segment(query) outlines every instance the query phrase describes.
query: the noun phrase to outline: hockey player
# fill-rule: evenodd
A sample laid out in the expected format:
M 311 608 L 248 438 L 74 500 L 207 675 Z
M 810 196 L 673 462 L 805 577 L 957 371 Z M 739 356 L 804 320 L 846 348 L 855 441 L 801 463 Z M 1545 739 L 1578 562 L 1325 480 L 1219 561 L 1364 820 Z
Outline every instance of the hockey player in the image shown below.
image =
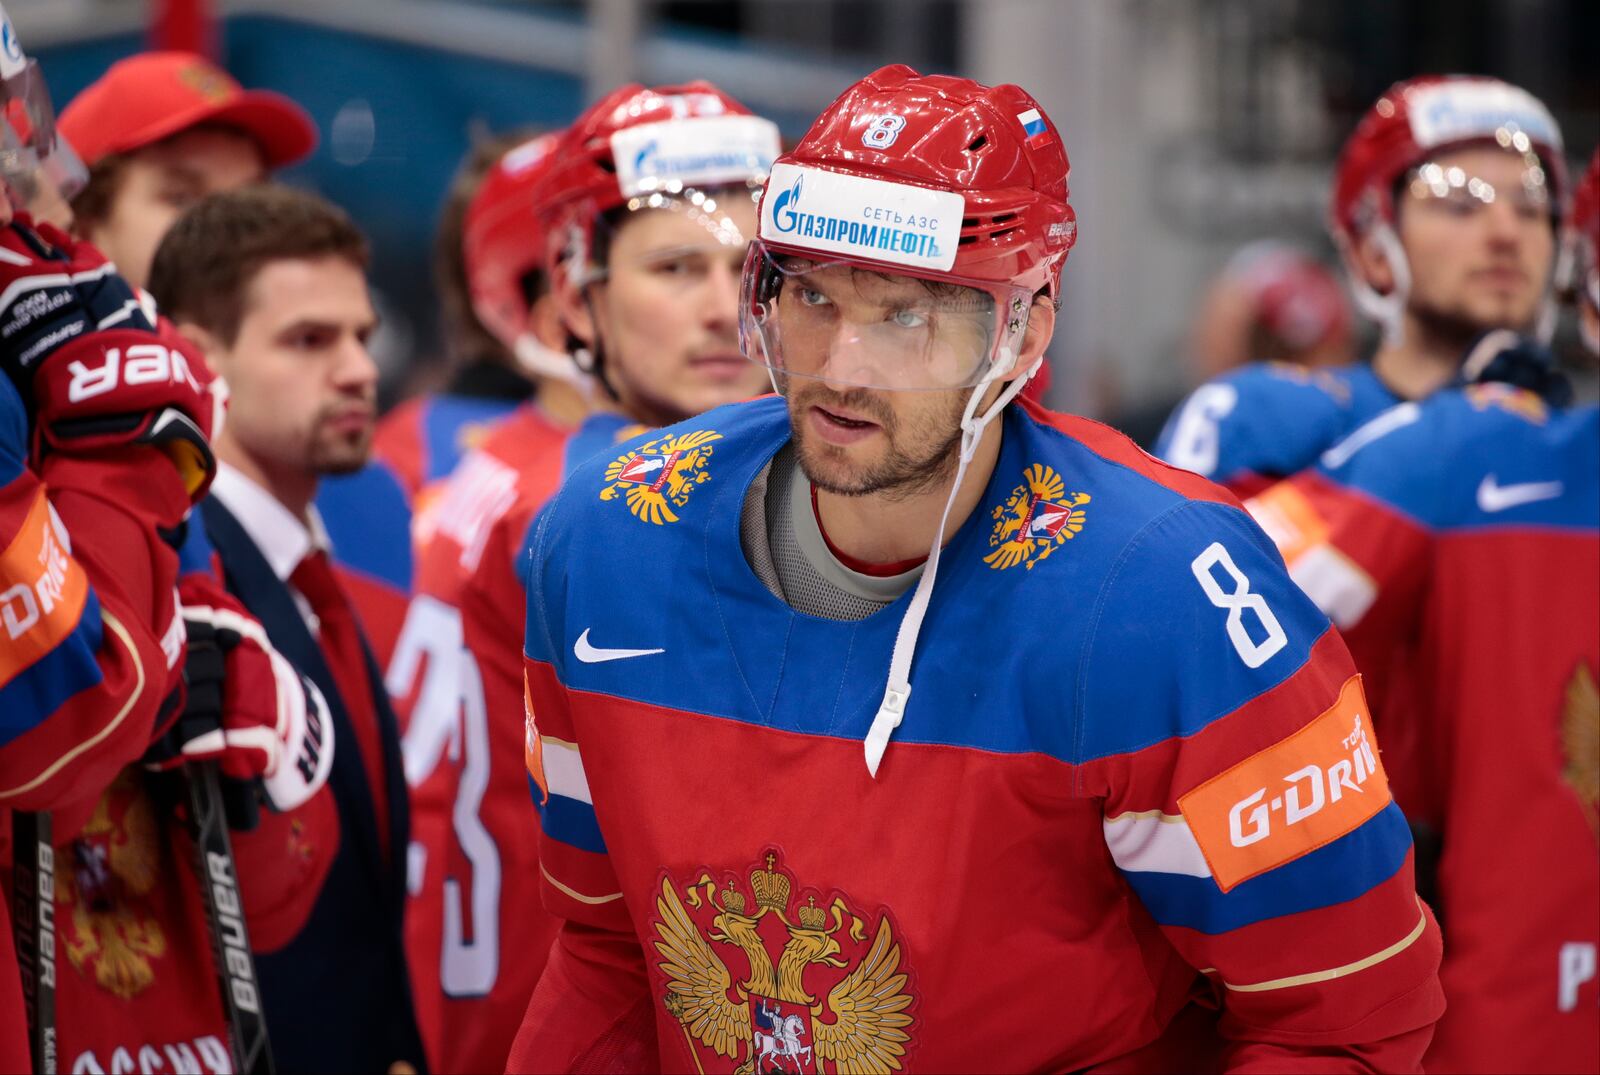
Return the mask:
M 1600 411 L 1593 405 L 1565 408 L 1505 384 L 1481 384 L 1389 410 L 1328 453 L 1321 467 L 1262 493 L 1250 506 L 1279 544 L 1297 582 L 1335 618 L 1372 683 L 1397 797 L 1413 823 L 1440 839 L 1436 901 L 1447 940 L 1441 978 L 1449 1004 L 1425 1064 L 1436 1071 L 1594 1071 L 1600 1068 L 1600 920 L 1600 758 Z M 1593 327 L 1599 309 L 1600 159 L 1598 153 L 1575 199 L 1573 238 L 1582 317 Z
M 1320 453 L 1362 423 L 1401 400 L 1421 398 L 1457 379 L 1457 365 L 1474 337 L 1494 327 L 1531 332 L 1548 313 L 1555 238 L 1566 190 L 1560 131 L 1545 107 L 1522 89 L 1488 77 L 1425 76 L 1395 85 L 1378 100 L 1346 142 L 1336 167 L 1329 226 L 1346 263 L 1358 305 L 1383 331 L 1372 362 L 1314 372 L 1268 364 L 1254 364 L 1205 384 L 1174 412 L 1157 444 L 1156 455 L 1247 494 L 1312 465 Z
M 452 365 L 448 381 L 441 390 L 418 395 L 396 406 L 379 421 L 374 440 L 373 453 L 395 473 L 412 501 L 414 527 L 421 525 L 428 509 L 463 456 L 482 441 L 490 428 L 534 394 L 537 371 L 524 366 L 482 322 L 474 309 L 463 251 L 468 212 L 486 178 L 507 154 L 517 154 L 513 161 L 532 168 L 554 139 L 554 134 L 492 138 L 472 148 L 459 168 L 447 194 L 435 238 L 434 271 L 447 355 Z M 507 213 L 525 212 L 526 206 L 505 207 Z
M 1013 403 L 1052 335 L 1060 270 L 1076 234 L 1061 136 L 1027 93 L 892 66 L 850 87 L 770 173 L 740 300 L 745 351 L 768 367 L 781 396 L 717 409 L 579 464 L 540 516 L 531 539 L 527 634 L 528 764 L 539 789 L 545 906 L 565 920 L 510 1057 L 511 1070 L 771 1070 L 1070 1070 L 1125 1057 L 1157 1039 L 1197 986 L 1221 999 L 1231 1067 L 1414 1070 L 1440 1013 L 1438 932 L 1413 892 L 1409 834 L 1390 797 L 1354 669 L 1336 631 L 1288 579 L 1269 543 L 1227 494 L 1093 423 Z
M 233 777 L 266 778 L 264 789 L 273 806 L 296 808 L 315 795 L 327 771 L 299 772 L 299 748 L 320 742 L 302 685 L 271 652 L 206 610 L 182 609 L 214 631 L 213 672 L 226 676 L 213 711 L 194 687 L 176 725 L 186 630 L 173 591 L 179 558 L 172 545 L 193 500 L 204 494 L 213 470 L 208 438 L 221 410 L 207 369 L 179 338 L 154 329 L 132 292 L 95 249 L 22 217 L 5 227 L 0 262 L 5 297 L 0 416 L 0 606 L 10 638 L 0 653 L 0 808 L 53 811 L 53 938 L 41 945 L 57 995 L 55 1050 L 74 1071 L 124 1067 L 227 1070 L 232 1066 L 193 866 L 155 806 L 161 786 L 128 764 L 143 753 L 154 764 L 216 757 Z M 66 173 L 28 158 L 56 150 L 42 76 L 24 56 L 2 8 L 7 194 L 59 184 Z M 246 840 L 240 849 L 281 887 L 246 893 L 246 914 L 270 944 L 273 925 L 295 917 L 296 882 L 315 874 L 319 859 L 305 849 L 288 863 L 264 840 Z M 8 1071 L 26 1068 L 25 1037 L 10 1010 L 18 968 L 10 957 L 0 981 L 0 1062 Z M 34 849 L 5 847 L 5 856 L 34 856 Z M 0 216 L 11 221 L 10 202 L 0 197 Z
M 705 368 L 705 360 L 737 353 L 738 278 L 755 224 L 754 194 L 779 150 L 776 128 L 708 84 L 620 88 L 589 109 L 539 163 L 514 150 L 491 174 L 468 214 L 466 262 L 480 318 L 526 361 L 546 371 L 536 402 L 505 421 L 466 462 L 441 498 L 440 527 L 421 555 L 418 586 L 390 688 L 407 694 L 423 679 L 406 742 L 423 873 L 408 916 L 409 947 L 421 996 L 431 987 L 441 1001 L 434 1065 L 441 1072 L 501 1069 L 556 930 L 557 919 L 538 912 L 537 832 L 528 825 L 528 784 L 522 758 L 523 551 L 529 522 L 572 467 L 661 413 L 638 405 L 646 390 L 683 417 L 709 390 L 732 402 L 763 390 L 766 376 L 749 362 Z M 621 177 L 615 165 L 652 140 L 671 149 Z M 605 383 L 583 375 L 566 351 L 569 330 Z M 551 239 L 569 254 L 546 272 L 546 226 Z M 428 687 L 454 670 L 458 691 Z M 637 200 L 639 191 L 674 189 L 671 196 Z M 642 321 L 652 326 L 648 338 L 627 331 Z

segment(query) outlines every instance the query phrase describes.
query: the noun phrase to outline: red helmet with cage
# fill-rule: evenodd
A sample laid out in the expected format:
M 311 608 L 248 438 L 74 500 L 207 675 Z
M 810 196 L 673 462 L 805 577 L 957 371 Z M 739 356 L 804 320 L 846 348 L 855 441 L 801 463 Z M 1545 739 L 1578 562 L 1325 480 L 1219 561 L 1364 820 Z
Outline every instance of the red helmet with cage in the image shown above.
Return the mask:
M 582 266 L 594 248 L 594 229 L 602 214 L 637 201 L 642 208 L 650 198 L 739 183 L 760 184 L 780 148 L 777 128 L 707 81 L 695 81 L 679 85 L 648 88 L 636 83 L 620 87 L 586 110 L 564 134 L 540 193 L 541 201 L 560 213 L 562 255 L 569 265 Z
M 486 173 L 466 212 L 463 228 L 462 252 L 473 309 L 480 322 L 508 348 L 514 350 L 528 328 L 529 304 L 524 282 L 530 274 L 546 270 L 546 209 L 536 196 L 546 185 L 543 181 L 556 160 L 551 151 L 559 141 L 559 133 L 545 133 L 507 151 Z
M 1553 206 L 1559 215 L 1568 186 L 1559 127 L 1545 106 L 1527 91 L 1498 79 L 1477 76 L 1431 75 L 1396 83 L 1369 109 L 1343 147 L 1337 163 L 1330 212 L 1330 228 L 1337 242 L 1350 244 L 1376 222 L 1394 223 L 1394 188 L 1405 173 L 1439 151 L 1475 143 L 1498 144 L 1511 151 L 1536 154 L 1543 166 Z
M 985 349 L 968 350 L 960 361 L 930 365 L 931 347 L 922 345 L 914 374 L 905 362 L 883 387 L 949 388 L 973 385 L 1009 370 L 1028 322 L 1025 312 L 1037 293 L 1056 297 L 1062 265 L 1076 238 L 1076 217 L 1069 203 L 1069 163 L 1060 135 L 1033 98 L 1016 85 L 986 86 L 965 78 L 920 75 L 905 65 L 882 68 L 851 86 L 818 119 L 797 146 L 775 163 L 760 206 L 759 241 L 747 266 L 741 323 L 746 353 L 775 371 L 800 372 L 782 357 L 787 318 L 781 299 L 786 273 L 825 262 L 977 290 L 992 296 L 998 317 Z M 886 337 L 876 334 L 873 345 L 881 348 Z

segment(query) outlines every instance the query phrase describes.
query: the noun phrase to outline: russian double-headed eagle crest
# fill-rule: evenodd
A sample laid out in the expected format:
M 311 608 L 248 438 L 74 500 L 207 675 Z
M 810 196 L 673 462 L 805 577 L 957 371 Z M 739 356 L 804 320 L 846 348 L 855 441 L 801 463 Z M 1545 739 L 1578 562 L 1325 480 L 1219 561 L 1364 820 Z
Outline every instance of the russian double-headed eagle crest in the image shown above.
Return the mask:
M 617 458 L 606 469 L 600 500 L 609 501 L 621 496 L 636 517 L 657 525 L 676 522 L 679 517 L 674 510 L 685 508 L 694 489 L 711 478 L 707 465 L 713 453 L 712 442 L 722 439 L 721 434 L 707 430 L 656 438 Z
M 707 872 L 681 890 L 665 872 L 656 904 L 656 969 L 664 983 L 663 1005 L 678 1023 L 699 1075 L 715 1070 L 747 1075 L 838 1072 L 889 1073 L 901 1070 L 915 1019 L 907 972 L 901 969 L 902 950 L 888 915 L 880 911 L 874 926 L 853 911 L 842 895 L 799 890 L 774 849 L 765 853 L 765 868 L 750 869 L 747 889 L 728 874 L 721 885 Z
M 1565 689 L 1561 738 L 1565 760 L 1563 778 L 1580 802 L 1586 819 L 1595 835 L 1600 840 L 1600 688 L 1593 673 L 1585 662 L 1580 661 Z
M 157 810 L 133 770 L 124 770 L 99 798 L 92 815 L 73 844 L 71 865 L 58 861 L 55 886 L 60 943 L 71 966 L 111 994 L 126 1001 L 146 991 L 157 979 L 157 966 L 168 952 L 168 943 L 153 906 L 162 878 L 162 854 Z
M 1029 570 L 1046 559 L 1059 547 L 1082 531 L 1087 516 L 1082 507 L 1092 500 L 1089 494 L 1081 492 L 1067 493 L 1061 477 L 1049 466 L 1035 463 L 1025 470 L 1023 483 L 1016 486 L 1006 500 L 990 511 L 994 523 L 989 540 L 992 551 L 983 559 L 992 569 L 1007 569 L 1022 564 Z

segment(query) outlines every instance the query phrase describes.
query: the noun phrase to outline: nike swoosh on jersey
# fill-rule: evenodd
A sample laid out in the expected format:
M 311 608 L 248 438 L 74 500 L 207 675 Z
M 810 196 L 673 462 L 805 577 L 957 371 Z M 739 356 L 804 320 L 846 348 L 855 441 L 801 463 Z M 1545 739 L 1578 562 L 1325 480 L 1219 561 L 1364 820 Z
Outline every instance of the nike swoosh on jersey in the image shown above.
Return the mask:
M 1486 513 L 1495 513 L 1526 504 L 1555 498 L 1563 493 L 1563 484 L 1558 481 L 1523 483 L 1504 485 L 1498 484 L 1495 475 L 1490 474 L 1483 479 L 1477 490 L 1477 502 L 1480 509 Z
M 658 654 L 665 652 L 662 648 L 644 649 L 598 648 L 589 643 L 590 629 L 586 628 L 574 643 L 574 654 L 582 663 L 599 663 Z

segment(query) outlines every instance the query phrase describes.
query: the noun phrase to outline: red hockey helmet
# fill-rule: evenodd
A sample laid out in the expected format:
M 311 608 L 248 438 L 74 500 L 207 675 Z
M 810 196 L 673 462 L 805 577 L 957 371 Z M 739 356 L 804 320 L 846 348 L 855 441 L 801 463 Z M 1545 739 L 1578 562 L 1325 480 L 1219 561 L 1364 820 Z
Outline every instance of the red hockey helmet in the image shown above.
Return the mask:
M 482 324 L 509 349 L 514 350 L 528 329 L 529 303 L 523 285 L 530 273 L 546 271 L 546 208 L 536 196 L 556 161 L 551 151 L 559 141 L 559 133 L 545 133 L 509 150 L 488 170 L 467 209 L 463 226 L 463 259 L 474 312 Z
M 1351 243 L 1376 222 L 1394 223 L 1394 188 L 1405 173 L 1439 151 L 1476 143 L 1496 144 L 1513 151 L 1535 154 L 1541 163 L 1558 216 L 1565 196 L 1567 182 L 1560 129 L 1546 107 L 1527 91 L 1498 79 L 1477 76 L 1431 75 L 1396 83 L 1365 114 L 1344 146 L 1338 159 L 1330 211 L 1330 227 L 1337 242 Z
M 731 185 L 749 185 L 753 192 L 763 181 L 780 148 L 777 128 L 707 81 L 696 81 L 680 85 L 649 88 L 634 83 L 618 88 L 581 114 L 561 139 L 540 200 L 560 211 L 567 271 L 583 270 L 595 249 L 595 229 L 603 214 L 622 207 L 647 208 L 659 206 L 664 198 Z
M 1591 157 L 1589 166 L 1575 191 L 1563 258 L 1564 264 L 1562 287 L 1573 292 L 1579 302 L 1586 302 L 1595 315 L 1600 315 L 1600 148 Z M 1600 336 L 1591 317 L 1579 316 L 1580 335 L 1591 353 L 1600 355 Z
M 1591 157 L 1589 165 L 1575 190 L 1569 222 L 1569 242 L 1571 275 L 1565 286 L 1574 287 L 1582 286 L 1596 307 L 1600 309 L 1600 148 Z M 1577 275 L 1587 273 L 1586 279 Z
M 921 75 L 905 65 L 884 67 L 851 86 L 818 119 L 798 145 L 775 164 L 761 203 L 759 239 L 746 268 L 741 324 L 746 354 L 778 372 L 805 374 L 798 361 L 784 359 L 785 346 L 821 330 L 812 284 L 837 267 L 930 282 L 923 310 L 895 310 L 905 321 L 864 327 L 855 336 L 872 355 L 870 369 L 828 377 L 876 387 L 938 389 L 971 386 L 1010 368 L 1026 327 L 1026 311 L 1036 293 L 1056 297 L 1063 263 L 1076 237 L 1076 218 L 1068 200 L 1068 160 L 1058 132 L 1031 96 L 1015 85 L 988 87 L 966 78 Z M 953 350 L 933 338 L 940 317 L 947 324 L 962 323 L 964 338 Z M 794 280 L 794 298 L 784 302 L 785 280 Z

